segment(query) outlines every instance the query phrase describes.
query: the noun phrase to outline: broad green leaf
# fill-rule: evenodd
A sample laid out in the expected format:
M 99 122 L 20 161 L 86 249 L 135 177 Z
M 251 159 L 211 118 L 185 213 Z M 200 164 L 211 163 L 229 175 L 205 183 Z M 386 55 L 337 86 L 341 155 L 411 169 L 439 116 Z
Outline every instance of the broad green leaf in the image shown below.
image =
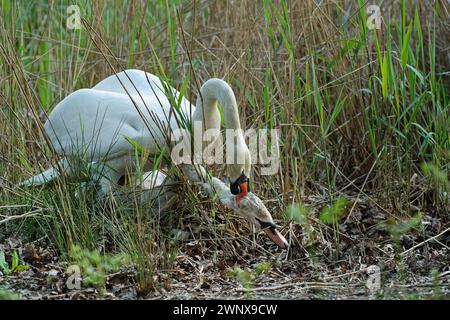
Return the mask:
M 320 221 L 324 223 L 329 225 L 338 223 L 341 218 L 345 215 L 346 210 L 345 210 L 348 203 L 348 199 L 344 198 L 338 198 L 332 205 L 325 208 L 321 210 L 320 217 L 319 216 Z

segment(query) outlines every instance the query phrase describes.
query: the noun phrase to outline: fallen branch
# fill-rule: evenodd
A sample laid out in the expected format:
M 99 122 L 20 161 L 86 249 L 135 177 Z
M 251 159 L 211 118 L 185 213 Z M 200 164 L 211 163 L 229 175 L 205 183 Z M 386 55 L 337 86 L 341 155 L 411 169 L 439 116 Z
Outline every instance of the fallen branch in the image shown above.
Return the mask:
M 247 292 L 264 291 L 268 291 L 282 289 L 284 288 L 296 286 L 301 287 L 304 289 L 321 288 L 333 288 L 345 286 L 349 286 L 349 284 L 341 283 L 337 283 L 329 282 L 331 283 L 313 282 L 303 282 L 297 283 L 293 282 L 291 283 L 287 283 L 285 284 L 268 287 L 245 288 L 237 288 L 236 291 L 239 292 Z
M 29 205 L 25 204 L 22 204 L 18 205 L 10 205 L 0 206 L 0 210 L 5 209 L 13 209 L 20 208 L 29 207 Z
M 40 208 L 35 210 L 34 210 L 24 214 L 18 215 L 9 216 L 2 220 L 0 220 L 0 224 L 2 224 L 12 220 L 20 219 L 29 217 L 38 215 L 44 211 Z
M 401 253 L 401 257 L 402 256 L 423 245 L 428 242 L 435 240 L 449 231 L 450 231 L 450 227 L 440 233 L 418 244 L 408 249 Z

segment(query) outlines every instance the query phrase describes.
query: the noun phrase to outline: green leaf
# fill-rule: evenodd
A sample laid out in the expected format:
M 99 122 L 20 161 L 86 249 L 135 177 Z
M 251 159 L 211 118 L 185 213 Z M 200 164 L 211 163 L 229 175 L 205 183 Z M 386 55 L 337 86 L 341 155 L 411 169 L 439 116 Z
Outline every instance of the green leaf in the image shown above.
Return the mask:
M 346 210 L 345 210 L 348 203 L 348 199 L 344 198 L 338 198 L 332 205 L 327 207 L 321 210 L 320 217 L 319 216 L 320 221 L 326 224 L 336 224 L 345 214 Z
M 408 59 L 409 46 L 410 38 L 413 24 L 412 22 L 414 21 L 411 21 L 408 27 L 408 29 L 405 37 L 403 42 L 403 46 L 401 56 L 401 63 L 402 69 L 405 69 Z
M 11 272 L 18 272 L 26 270 L 30 269 L 29 268 L 29 266 L 20 264 L 20 260 L 16 250 L 14 250 L 12 256 L 11 268 Z
M 29 269 L 29 266 L 27 265 L 21 265 L 21 264 L 17 266 L 13 269 L 12 268 L 12 272 L 18 272 L 25 271 Z
M 284 213 L 285 217 L 289 220 L 294 221 L 302 226 L 308 225 L 309 224 L 308 219 L 309 213 L 309 209 L 305 206 L 301 204 L 295 204 L 287 207 Z
M 334 107 L 328 122 L 325 132 L 328 137 L 329 131 L 330 133 L 331 128 L 338 116 L 341 112 L 342 110 L 347 97 L 344 97 L 342 100 L 341 97 L 343 91 L 342 89 L 337 100 Z
M 382 95 L 385 99 L 387 97 L 388 93 L 388 87 L 389 67 L 389 62 L 386 53 L 386 51 L 383 56 L 381 67 L 382 79 Z
M 258 276 L 262 274 L 270 272 L 271 268 L 270 262 L 264 261 L 256 265 L 255 272 Z
M 415 74 L 419 79 L 422 85 L 424 85 L 425 81 L 425 79 L 421 72 L 412 66 L 408 64 L 406 64 L 406 68 L 407 67 L 412 71 L 415 73 Z
M 19 258 L 16 250 L 14 250 L 12 255 L 11 270 L 13 271 L 18 267 L 19 263 Z
M 430 163 L 422 163 L 421 166 L 422 172 L 423 170 L 424 175 L 432 179 L 433 181 L 437 186 L 441 186 L 444 190 L 450 191 L 450 183 L 447 172 L 443 170 L 440 170 L 440 168 L 434 164 Z
M 0 300 L 16 300 L 20 299 L 20 296 L 17 294 L 11 291 L 7 290 L 0 289 Z
M 341 48 L 339 52 L 335 58 L 331 60 L 327 67 L 330 71 L 331 70 L 335 67 L 337 63 L 341 61 L 347 54 L 350 51 L 358 44 L 360 44 L 358 40 L 352 39 L 348 39 L 350 40 L 344 40 Z
M 319 122 L 322 134 L 323 132 L 324 134 L 324 120 L 325 116 L 324 111 L 324 107 L 321 95 L 320 96 L 320 91 L 317 78 L 316 75 L 316 70 L 315 66 L 314 59 L 311 59 L 312 76 L 314 95 L 314 100 L 319 117 Z
M 418 229 L 422 226 L 421 221 L 422 223 L 422 214 L 419 212 L 414 216 L 408 219 L 397 221 L 390 220 L 386 222 L 383 226 L 391 235 L 394 239 L 399 240 L 399 238 L 414 229 Z
M 5 255 L 3 251 L 0 251 L 0 271 L 1 271 L 6 274 L 11 272 L 11 271 L 7 262 L 6 263 Z
M 188 75 L 183 82 L 179 91 L 179 95 L 177 101 L 177 108 L 180 108 L 181 106 L 182 100 L 185 95 L 189 84 L 190 78 L 189 73 Z
M 136 153 L 137 152 L 139 154 L 143 154 L 145 153 L 145 149 L 137 143 L 137 141 L 132 138 L 128 136 L 124 136 L 124 137 L 134 148 Z

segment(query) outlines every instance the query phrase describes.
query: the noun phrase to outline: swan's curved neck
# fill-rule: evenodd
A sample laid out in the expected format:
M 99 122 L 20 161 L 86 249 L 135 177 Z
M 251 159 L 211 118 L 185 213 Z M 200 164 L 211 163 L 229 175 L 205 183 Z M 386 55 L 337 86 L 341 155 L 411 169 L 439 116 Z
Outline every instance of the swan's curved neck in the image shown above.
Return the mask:
M 231 129 L 240 129 L 239 115 L 235 96 L 230 86 L 224 81 L 220 79 L 213 78 L 205 82 L 201 88 L 200 93 L 197 99 L 196 107 L 193 116 L 193 121 L 202 121 L 205 125 L 204 130 L 211 129 L 220 129 L 220 114 L 217 106 L 217 102 L 221 103 L 226 128 Z
M 220 130 L 221 124 L 221 117 L 217 106 L 217 102 L 221 103 L 226 128 L 234 131 L 233 135 L 236 136 L 236 142 L 227 140 L 227 163 L 230 180 L 234 182 L 244 173 L 248 178 L 250 169 L 250 153 L 246 144 L 240 124 L 238 110 L 235 96 L 230 86 L 225 81 L 218 79 L 210 79 L 201 87 L 196 106 L 192 119 L 194 125 L 201 124 L 203 132 L 210 129 Z M 229 155 L 232 160 L 229 160 Z

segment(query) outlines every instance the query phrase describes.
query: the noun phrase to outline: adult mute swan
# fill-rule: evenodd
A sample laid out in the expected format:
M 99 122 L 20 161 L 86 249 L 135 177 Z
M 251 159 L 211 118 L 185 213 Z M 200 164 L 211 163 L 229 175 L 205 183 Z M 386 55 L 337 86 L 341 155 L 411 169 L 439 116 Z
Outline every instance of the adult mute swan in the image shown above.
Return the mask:
M 101 193 L 106 196 L 122 176 L 136 169 L 136 146 L 141 146 L 149 156 L 158 155 L 163 149 L 169 153 L 173 146 L 170 141 L 170 134 L 179 128 L 186 132 L 186 123 L 200 122 L 203 131 L 211 129 L 221 130 L 221 118 L 216 102 L 221 104 L 226 128 L 236 130 L 236 140 L 233 145 L 236 156 L 235 161 L 226 164 L 230 181 L 230 191 L 237 205 L 248 197 L 248 180 L 250 173 L 250 153 L 241 130 L 236 99 L 230 86 L 221 79 L 210 79 L 202 85 L 195 107 L 175 89 L 164 83 L 156 76 L 140 70 L 127 70 L 106 78 L 90 89 L 80 89 L 69 95 L 56 105 L 43 126 L 54 149 L 61 159 L 57 165 L 23 182 L 21 186 L 39 185 L 49 182 L 62 173 L 74 178 L 80 178 L 80 162 L 86 164 L 93 176 L 100 183 Z M 249 220 L 261 227 L 274 226 L 273 221 L 268 211 L 264 220 L 258 219 L 258 212 L 253 212 Z M 179 101 L 177 108 L 174 108 L 174 101 Z
M 220 130 L 221 122 L 217 101 L 222 105 L 225 124 L 227 128 L 236 130 L 236 141 L 234 145 L 237 160 L 243 159 L 242 163 L 236 161 L 227 165 L 230 180 L 231 193 L 236 194 L 247 189 L 247 179 L 250 173 L 250 154 L 241 130 L 236 100 L 231 87 L 222 79 L 210 79 L 201 87 L 196 107 L 192 106 L 188 100 L 182 97 L 176 114 L 164 89 L 169 86 L 161 81 L 157 76 L 138 70 L 126 70 L 103 80 L 90 89 L 79 89 L 65 98 L 54 108 L 44 126 L 55 151 L 62 157 L 59 165 L 65 173 L 73 176 L 77 173 L 71 160 L 82 158 L 97 170 L 102 192 L 106 194 L 110 190 L 111 184 L 116 183 L 126 170 L 134 164 L 135 144 L 142 146 L 151 155 L 158 154 L 162 148 L 170 149 L 170 144 L 166 142 L 171 133 L 180 127 L 180 121 L 201 123 L 204 131 L 211 129 Z M 38 185 L 50 181 L 60 174 L 57 169 L 53 167 L 24 182 L 23 185 Z M 179 92 L 173 88 L 170 88 L 175 99 L 179 99 Z

